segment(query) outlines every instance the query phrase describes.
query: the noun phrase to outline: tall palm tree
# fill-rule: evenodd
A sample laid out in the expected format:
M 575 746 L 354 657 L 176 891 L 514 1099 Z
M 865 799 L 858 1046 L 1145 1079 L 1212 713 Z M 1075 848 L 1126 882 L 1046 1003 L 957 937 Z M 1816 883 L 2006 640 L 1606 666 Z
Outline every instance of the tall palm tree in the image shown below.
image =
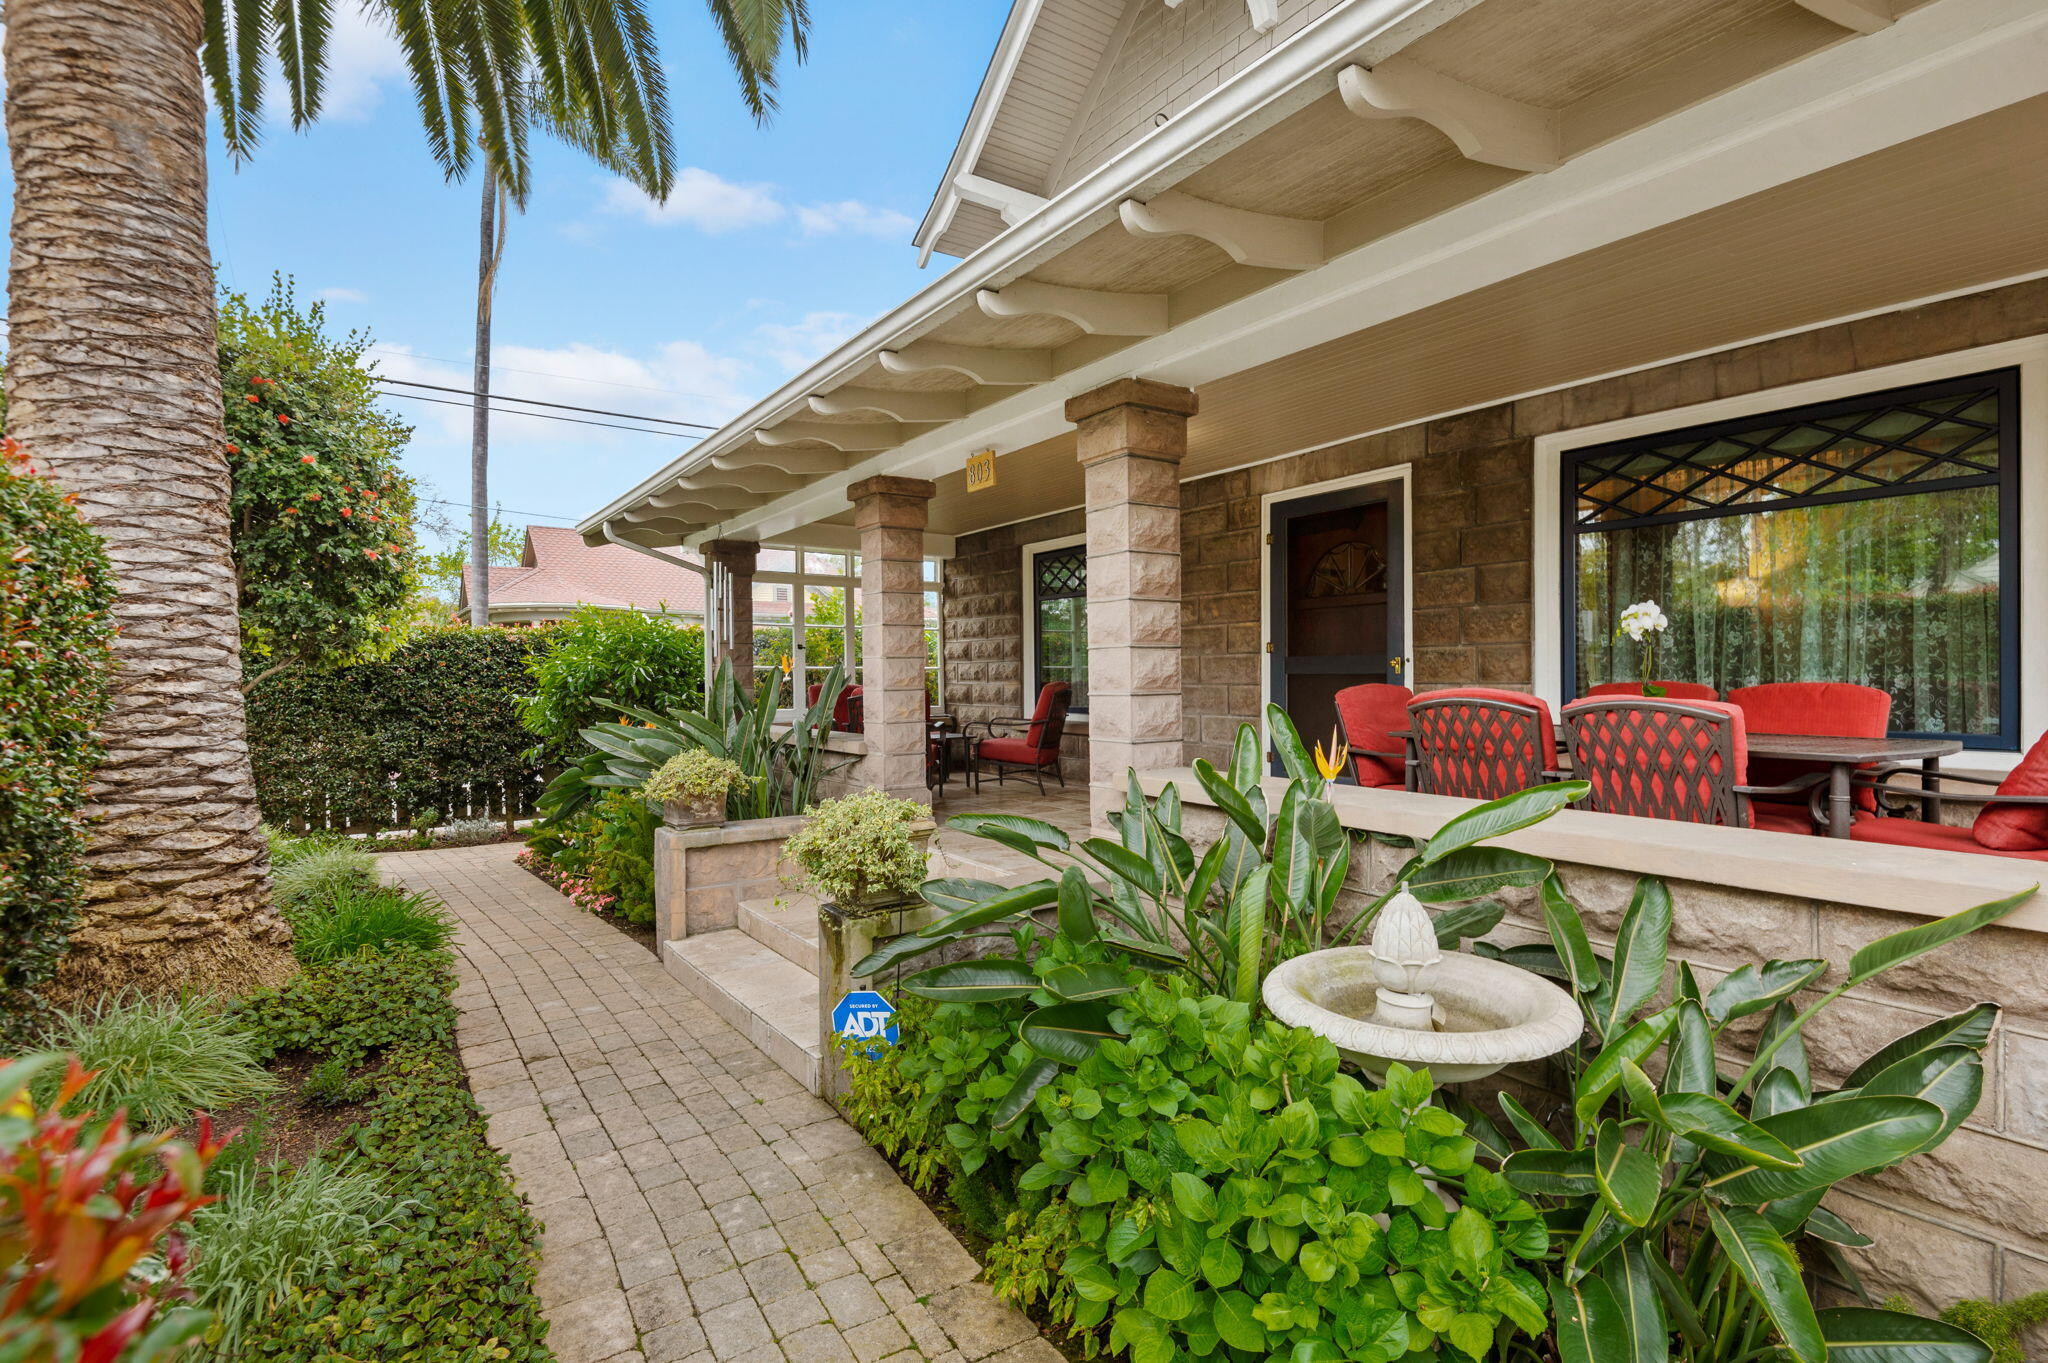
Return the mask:
M 117 692 L 106 730 L 109 758 L 91 795 L 90 899 L 59 987 L 76 992 L 112 985 L 242 987 L 279 978 L 290 969 L 289 932 L 272 907 L 244 732 L 206 210 L 206 92 L 210 83 L 229 150 L 247 156 L 263 127 L 264 69 L 276 60 L 296 127 L 318 116 L 331 21 L 340 0 L 7 0 L 5 117 L 15 178 L 6 392 L 10 430 L 70 492 L 108 543 L 120 582 Z M 672 164 L 665 82 L 643 0 L 358 0 L 397 35 L 433 154 L 454 179 L 484 164 L 519 202 L 529 190 L 527 81 L 635 155 L 648 181 L 666 189 Z M 807 0 L 708 0 L 752 103 L 770 89 L 785 33 L 801 56 Z

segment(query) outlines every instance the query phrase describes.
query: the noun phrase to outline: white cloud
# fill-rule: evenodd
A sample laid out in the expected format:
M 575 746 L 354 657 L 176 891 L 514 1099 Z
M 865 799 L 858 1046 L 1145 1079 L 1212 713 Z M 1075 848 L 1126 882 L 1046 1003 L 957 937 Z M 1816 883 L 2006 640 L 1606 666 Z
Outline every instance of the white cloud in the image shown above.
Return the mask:
M 368 301 L 368 296 L 363 291 L 353 288 L 336 286 L 321 289 L 314 294 L 315 301 L 334 303 L 363 303 Z
M 656 226 L 687 225 L 709 233 L 718 234 L 780 221 L 787 213 L 771 185 L 737 183 L 697 167 L 686 167 L 677 174 L 674 188 L 667 199 L 659 203 L 624 179 L 609 180 L 601 209 L 606 213 L 637 217 Z
M 883 238 L 907 236 L 914 228 L 913 220 L 903 213 L 853 200 L 799 206 L 796 211 L 798 223 L 807 236 L 846 232 Z
M 859 328 L 862 319 L 853 314 L 833 311 L 816 311 L 807 314 L 797 322 L 788 324 L 764 323 L 756 328 L 755 335 L 764 353 L 779 366 L 790 371 L 800 370 L 832 349 Z
M 407 72 L 402 51 L 390 28 L 357 5 L 337 6 L 328 42 L 320 120 L 362 121 L 370 117 L 382 102 L 385 84 L 403 81 Z M 289 122 L 289 100 L 279 69 L 272 63 L 266 88 L 266 114 L 271 122 L 282 124 Z

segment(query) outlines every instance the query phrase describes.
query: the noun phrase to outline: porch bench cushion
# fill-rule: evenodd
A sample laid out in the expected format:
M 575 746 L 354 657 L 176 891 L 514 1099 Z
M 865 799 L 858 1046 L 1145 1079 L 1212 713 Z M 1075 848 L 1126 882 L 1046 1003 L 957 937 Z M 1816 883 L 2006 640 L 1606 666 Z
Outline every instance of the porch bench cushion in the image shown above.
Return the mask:
M 1887 734 L 1892 699 L 1888 692 L 1859 684 L 1834 682 L 1784 682 L 1760 684 L 1730 691 L 1726 700 L 1743 709 L 1748 733 L 1882 738 Z M 1829 770 L 1826 765 L 1786 759 L 1758 759 L 1751 772 L 1751 783 L 1766 786 L 1787 785 L 1806 775 Z M 1851 793 L 1856 809 L 1874 813 L 1877 807 L 1875 791 L 1860 786 Z M 1801 796 L 1769 796 L 1756 798 L 1777 803 L 1805 803 Z
M 2000 805 L 1994 801 L 1983 806 L 1971 829 L 1974 839 L 1986 849 L 2004 852 L 2034 852 L 2048 850 L 2048 805 Z M 2027 796 L 2048 796 L 2048 733 L 2035 742 L 2020 762 L 1996 788 L 1996 794 Z
M 1040 748 L 1032 744 L 1028 738 L 983 738 L 977 748 L 979 756 L 987 760 L 1031 766 L 1050 766 L 1058 761 L 1059 753 L 1057 748 Z
M 2048 862 L 2048 848 L 2033 850 L 1989 848 L 1977 839 L 1970 828 L 1925 822 L 1901 817 L 1866 818 L 1858 817 L 1852 826 L 1851 837 L 1857 841 L 1893 845 L 1910 846 Z

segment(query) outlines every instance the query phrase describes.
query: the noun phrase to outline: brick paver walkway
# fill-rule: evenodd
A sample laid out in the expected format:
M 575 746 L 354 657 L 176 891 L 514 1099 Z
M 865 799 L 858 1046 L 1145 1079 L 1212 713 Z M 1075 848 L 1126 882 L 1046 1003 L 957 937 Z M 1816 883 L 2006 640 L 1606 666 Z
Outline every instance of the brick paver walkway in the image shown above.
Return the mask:
M 538 1287 L 560 1363 L 910 1363 L 1059 1362 L 1061 1356 L 1024 1317 L 975 1280 L 977 1263 L 845 1121 L 671 979 L 644 948 L 582 911 L 516 866 L 512 845 L 383 856 L 389 874 L 442 897 L 459 918 L 461 1053 L 491 1133 L 545 1226 Z

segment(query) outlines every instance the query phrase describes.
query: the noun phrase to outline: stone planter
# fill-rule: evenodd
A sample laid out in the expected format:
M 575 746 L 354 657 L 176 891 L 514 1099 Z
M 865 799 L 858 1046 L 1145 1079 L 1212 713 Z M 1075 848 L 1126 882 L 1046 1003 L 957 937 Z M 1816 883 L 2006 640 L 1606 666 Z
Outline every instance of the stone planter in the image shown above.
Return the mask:
M 664 823 L 669 827 L 686 829 L 712 827 L 724 824 L 726 820 L 727 798 L 722 794 L 716 797 L 694 802 L 670 801 L 664 803 Z

